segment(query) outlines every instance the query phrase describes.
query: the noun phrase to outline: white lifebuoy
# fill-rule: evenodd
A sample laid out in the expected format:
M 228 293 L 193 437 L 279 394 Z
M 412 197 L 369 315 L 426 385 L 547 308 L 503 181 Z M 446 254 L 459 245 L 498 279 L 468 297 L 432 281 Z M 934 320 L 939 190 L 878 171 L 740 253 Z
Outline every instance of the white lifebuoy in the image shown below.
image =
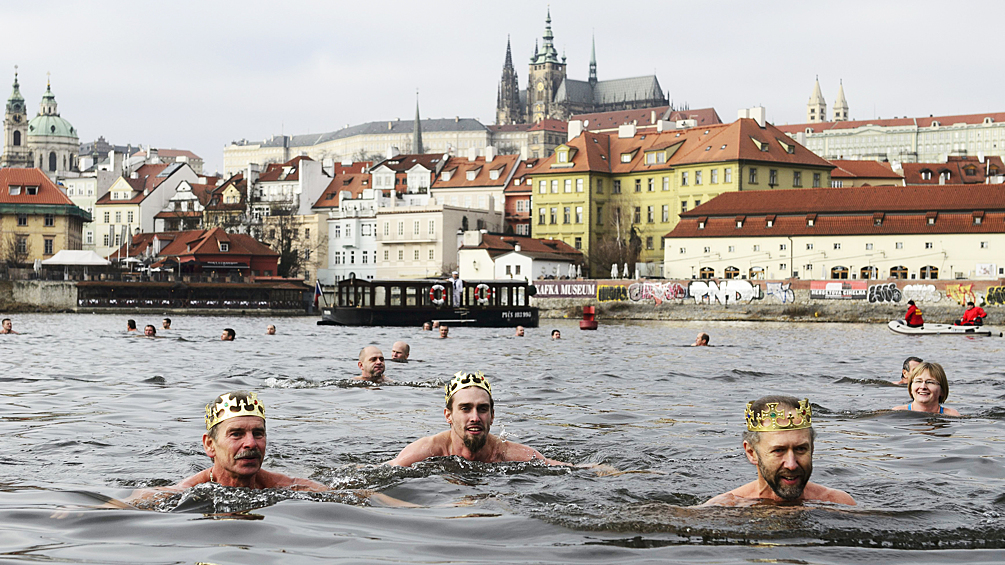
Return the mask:
M 445 301 L 446 291 L 444 286 L 438 284 L 434 285 L 430 288 L 429 295 L 430 300 L 435 306 L 443 305 Z
M 476 301 L 479 305 L 486 305 L 491 302 L 493 295 L 492 289 L 486 284 L 478 284 L 475 289 L 474 294 Z

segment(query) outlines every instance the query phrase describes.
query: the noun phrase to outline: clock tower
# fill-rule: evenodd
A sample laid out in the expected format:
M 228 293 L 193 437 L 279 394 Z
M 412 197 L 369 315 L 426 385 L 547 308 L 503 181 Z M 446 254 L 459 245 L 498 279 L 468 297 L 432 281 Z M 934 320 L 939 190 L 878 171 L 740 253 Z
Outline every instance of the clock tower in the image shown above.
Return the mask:
M 4 136 L 3 153 L 0 159 L 0 167 L 32 167 L 32 158 L 28 149 L 26 140 L 28 125 L 25 102 L 19 90 L 19 85 L 17 77 L 17 69 L 15 65 L 15 74 L 12 92 L 6 104 L 4 119 Z
M 547 118 L 568 119 L 560 114 L 560 110 L 555 103 L 555 96 L 566 74 L 565 56 L 559 61 L 557 50 L 554 46 L 554 36 L 551 28 L 550 7 L 547 14 L 542 49 L 535 49 L 535 53 L 530 62 L 527 96 L 527 112 L 528 122 L 535 123 Z

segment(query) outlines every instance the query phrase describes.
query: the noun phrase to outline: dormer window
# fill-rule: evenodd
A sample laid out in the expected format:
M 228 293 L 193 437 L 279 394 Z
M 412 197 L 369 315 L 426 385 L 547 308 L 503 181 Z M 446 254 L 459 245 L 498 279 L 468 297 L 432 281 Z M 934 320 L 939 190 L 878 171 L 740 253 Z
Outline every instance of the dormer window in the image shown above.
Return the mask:
M 466 171 L 466 180 L 471 181 L 475 180 L 476 175 L 476 171 L 472 170 L 468 170 L 470 171 Z
M 622 153 L 621 156 L 621 162 L 623 163 L 627 163 L 631 162 L 632 158 L 632 153 Z
M 983 124 L 990 124 L 994 122 L 993 118 L 989 117 L 985 117 L 983 121 Z
M 698 224 L 698 229 L 705 229 L 705 223 L 704 221 L 700 221 Z
M 932 176 L 932 171 L 927 169 L 923 169 L 921 172 L 921 178 L 924 180 L 930 180 Z
M 21 193 L 22 187 L 17 185 L 9 185 L 8 190 L 9 188 L 9 195 L 13 196 L 20 195 Z
M 220 242 L 219 244 L 219 248 L 221 252 L 229 252 L 229 243 L 227 242 Z
M 772 228 L 773 226 L 773 220 L 769 220 L 771 219 L 767 220 L 766 225 L 767 228 Z
M 557 157 L 557 161 L 560 163 L 567 163 L 569 154 L 568 151 L 559 151 L 556 153 Z
M 975 216 L 973 219 L 973 224 L 976 225 L 981 225 L 982 221 L 982 217 L 978 216 Z
M 745 220 L 745 216 L 738 216 L 735 218 L 736 228 L 738 229 L 742 228 Z
M 38 186 L 27 186 L 25 187 L 27 195 L 37 195 L 38 193 Z
M 500 171 L 497 169 L 493 170 L 492 169 L 489 173 L 490 180 L 498 180 L 500 175 Z
M 445 182 L 450 180 L 451 176 L 451 172 L 449 171 L 443 171 L 441 174 L 441 180 Z
M 938 214 L 937 212 L 930 212 L 926 214 L 926 221 L 927 225 L 935 225 Z

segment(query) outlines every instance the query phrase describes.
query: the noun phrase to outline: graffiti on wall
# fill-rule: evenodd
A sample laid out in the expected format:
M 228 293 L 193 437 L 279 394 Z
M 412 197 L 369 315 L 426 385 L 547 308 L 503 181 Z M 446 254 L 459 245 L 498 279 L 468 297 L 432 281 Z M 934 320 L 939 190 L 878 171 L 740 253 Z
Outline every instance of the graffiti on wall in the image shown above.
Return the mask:
M 764 298 L 759 285 L 752 285 L 749 281 L 740 279 L 729 279 L 718 282 L 712 281 L 694 281 L 689 284 L 688 293 L 695 303 L 716 303 L 725 304 L 741 302 L 750 302 L 754 300 Z
M 865 299 L 867 296 L 867 283 L 864 281 L 846 281 L 838 282 L 812 281 L 810 284 L 810 299 Z
M 631 284 L 628 288 L 628 296 L 631 301 L 636 302 L 650 299 L 654 300 L 655 305 L 659 305 L 664 301 L 677 300 L 681 300 L 687 297 L 687 290 L 682 284 L 675 282 L 660 283 L 656 282 L 641 282 Z
M 896 283 L 887 283 L 885 284 L 870 285 L 868 288 L 867 298 L 870 303 L 894 303 L 899 302 L 903 299 L 903 294 L 897 287 Z
M 976 297 L 973 291 L 973 283 L 969 284 L 947 284 L 945 288 L 945 296 L 956 301 L 959 305 L 964 305 L 969 301 L 976 301 Z
M 795 296 L 794 292 L 791 288 L 791 283 L 769 282 L 766 285 L 765 297 L 774 297 L 784 304 L 795 302 Z
M 599 302 L 622 301 L 628 300 L 628 287 L 621 285 L 597 285 L 597 292 L 596 297 Z
M 988 305 L 1000 306 L 1005 305 L 1005 286 L 995 286 L 987 288 L 985 298 L 985 303 Z
M 935 284 L 913 284 L 909 285 L 905 285 L 902 292 L 904 300 L 912 300 L 919 302 L 935 303 L 941 301 L 943 297 L 942 293 L 937 290 Z

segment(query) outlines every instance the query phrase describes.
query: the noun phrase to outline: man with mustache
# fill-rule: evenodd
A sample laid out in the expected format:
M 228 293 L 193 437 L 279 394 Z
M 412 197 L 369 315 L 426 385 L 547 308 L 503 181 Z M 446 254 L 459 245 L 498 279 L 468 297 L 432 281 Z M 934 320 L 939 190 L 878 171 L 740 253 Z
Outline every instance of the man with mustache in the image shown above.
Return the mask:
M 188 488 L 202 483 L 215 482 L 224 486 L 256 489 L 271 488 L 287 488 L 295 490 L 316 491 L 329 490 L 325 485 L 306 479 L 289 477 L 278 473 L 263 470 L 262 465 L 266 451 L 266 430 L 264 405 L 254 392 L 236 391 L 221 395 L 207 405 L 205 418 L 207 430 L 202 439 L 205 452 L 213 461 L 212 467 L 196 474 L 174 486 L 178 489 Z
M 485 462 L 523 461 L 540 460 L 550 465 L 569 465 L 562 462 L 545 458 L 541 453 L 525 445 L 503 440 L 489 433 L 494 417 L 494 405 L 491 386 L 482 373 L 466 373 L 462 371 L 455 374 L 452 380 L 445 387 L 446 406 L 443 414 L 451 429 L 418 440 L 405 447 L 396 458 L 386 463 L 395 466 L 408 466 L 431 457 L 446 456 L 459 456 L 467 460 Z
M 757 480 L 706 501 L 705 506 L 745 506 L 764 501 L 778 503 L 801 503 L 805 501 L 820 501 L 851 505 L 857 504 L 847 493 L 809 482 L 811 473 L 815 431 L 812 427 L 812 411 L 807 398 L 801 401 L 789 396 L 766 396 L 748 404 L 745 413 L 747 429 L 743 437 L 743 445 L 748 461 L 757 467 Z

